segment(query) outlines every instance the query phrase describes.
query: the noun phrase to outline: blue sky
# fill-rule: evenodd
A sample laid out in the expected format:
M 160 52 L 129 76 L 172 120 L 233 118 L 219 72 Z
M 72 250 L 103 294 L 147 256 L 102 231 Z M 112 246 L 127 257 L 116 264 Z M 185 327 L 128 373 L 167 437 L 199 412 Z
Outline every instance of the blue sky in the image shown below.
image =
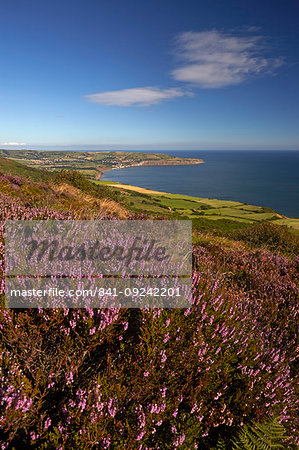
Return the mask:
M 255 0 L 248 2 L 237 0 L 158 0 L 84 0 L 54 0 L 50 2 L 33 0 L 2 0 L 0 19 L 0 148 L 121 149 L 162 149 L 299 149 L 298 105 L 299 55 L 298 3 L 290 0 Z

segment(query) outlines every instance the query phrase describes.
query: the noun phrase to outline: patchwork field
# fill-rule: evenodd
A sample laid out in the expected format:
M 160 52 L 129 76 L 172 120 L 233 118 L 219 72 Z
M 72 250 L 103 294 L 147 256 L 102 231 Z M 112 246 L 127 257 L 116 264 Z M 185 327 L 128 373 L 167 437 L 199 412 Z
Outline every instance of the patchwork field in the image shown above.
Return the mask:
M 106 181 L 96 181 L 95 183 L 109 186 L 117 192 L 120 192 L 126 204 L 132 210 L 137 212 L 141 210 L 149 214 L 162 214 L 166 216 L 182 218 L 203 219 L 215 221 L 222 220 L 247 223 L 254 223 L 264 221 L 272 222 L 279 225 L 285 225 L 299 231 L 299 219 L 289 218 L 283 216 L 268 208 L 246 204 L 238 202 L 213 199 L 201 198 L 155 191 L 133 186 Z

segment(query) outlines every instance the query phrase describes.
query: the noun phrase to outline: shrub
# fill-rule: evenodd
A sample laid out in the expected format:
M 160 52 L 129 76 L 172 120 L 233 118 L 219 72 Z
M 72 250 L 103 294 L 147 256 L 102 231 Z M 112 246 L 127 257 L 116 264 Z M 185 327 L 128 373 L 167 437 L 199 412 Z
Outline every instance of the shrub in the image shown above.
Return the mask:
M 119 201 L 122 199 L 119 193 L 114 191 L 108 187 L 104 185 L 99 185 L 92 182 L 87 179 L 83 174 L 78 171 L 74 170 L 63 170 L 53 173 L 53 182 L 57 184 L 61 184 L 65 183 L 70 184 L 81 191 L 93 196 L 97 198 L 106 198 Z
M 193 229 L 200 231 L 207 231 L 214 234 L 222 236 L 232 236 L 235 230 L 243 230 L 247 228 L 248 224 L 227 219 L 210 220 L 203 217 L 199 217 L 201 218 L 196 218 L 192 219 Z
M 284 227 L 266 222 L 261 222 L 261 223 L 250 226 L 240 232 L 235 234 L 236 238 L 247 242 L 254 247 L 264 247 L 271 251 L 289 254 L 298 254 L 299 250 L 299 239 L 298 235 L 292 233 Z

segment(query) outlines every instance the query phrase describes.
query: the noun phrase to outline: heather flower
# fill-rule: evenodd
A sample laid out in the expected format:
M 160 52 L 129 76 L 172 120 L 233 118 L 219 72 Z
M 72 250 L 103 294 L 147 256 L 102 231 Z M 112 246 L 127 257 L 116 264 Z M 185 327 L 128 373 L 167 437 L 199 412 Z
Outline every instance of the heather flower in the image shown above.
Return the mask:
M 45 420 L 44 427 L 46 429 L 48 429 L 50 427 L 51 423 L 51 419 L 49 417 Z

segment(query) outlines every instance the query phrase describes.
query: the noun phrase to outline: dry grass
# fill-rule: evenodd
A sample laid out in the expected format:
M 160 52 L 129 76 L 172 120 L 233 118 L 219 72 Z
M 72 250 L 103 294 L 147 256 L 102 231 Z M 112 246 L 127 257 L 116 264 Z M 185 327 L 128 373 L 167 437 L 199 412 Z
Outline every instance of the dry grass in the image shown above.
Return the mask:
M 100 204 L 101 212 L 103 212 L 106 214 L 110 214 L 114 216 L 116 216 L 123 220 L 128 218 L 130 214 L 129 213 L 126 209 L 116 202 L 112 200 L 108 199 L 102 199 L 104 200 L 100 200 Z
M 129 212 L 121 205 L 114 201 L 110 199 L 97 199 L 90 195 L 84 193 L 79 189 L 75 187 L 65 183 L 60 185 L 53 185 L 52 188 L 56 193 L 61 194 L 68 198 L 69 200 L 73 199 L 76 203 L 75 210 L 81 209 L 80 206 L 82 206 L 82 213 L 84 209 L 86 213 L 86 204 L 94 208 L 98 208 L 98 212 L 102 213 L 105 215 L 111 215 L 119 217 L 121 219 L 127 219 L 129 216 Z

